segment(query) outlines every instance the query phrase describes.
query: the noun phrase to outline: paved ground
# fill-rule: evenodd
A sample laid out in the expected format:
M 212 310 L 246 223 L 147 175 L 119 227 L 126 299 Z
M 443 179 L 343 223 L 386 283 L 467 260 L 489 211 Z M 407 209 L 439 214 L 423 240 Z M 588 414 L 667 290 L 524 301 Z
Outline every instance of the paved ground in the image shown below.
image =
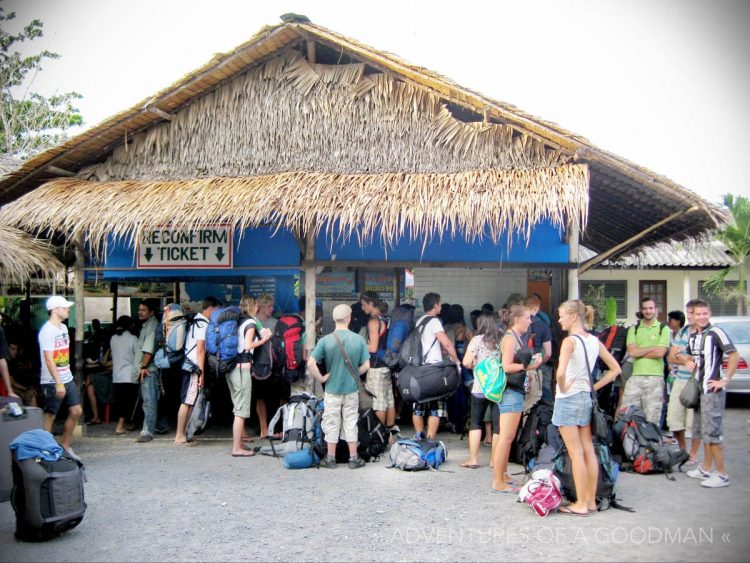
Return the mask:
M 13 538 L 14 516 L 9 502 L 0 503 L 0 561 L 152 561 L 175 560 L 217 561 L 260 560 L 496 561 L 507 560 L 584 561 L 610 560 L 745 561 L 750 551 L 748 512 L 750 495 L 748 425 L 750 409 L 737 407 L 728 410 L 727 450 L 731 487 L 710 491 L 681 474 L 674 483 L 659 475 L 620 474 L 617 496 L 636 513 L 611 510 L 585 518 L 557 515 L 541 519 L 526 505 L 514 502 L 514 497 L 490 493 L 490 468 L 460 469 L 457 464 L 466 457 L 466 445 L 454 435 L 444 435 L 449 452 L 448 472 L 404 473 L 377 462 L 355 472 L 343 466 L 335 470 L 284 470 L 280 460 L 261 456 L 243 459 L 229 457 L 228 430 L 218 429 L 193 448 L 177 447 L 164 436 L 145 446 L 133 443 L 134 434 L 126 438 L 112 436 L 113 427 L 98 427 L 73 446 L 87 464 L 87 514 L 81 525 L 61 538 L 44 544 L 21 544 Z M 482 462 L 486 462 L 489 449 L 484 447 Z

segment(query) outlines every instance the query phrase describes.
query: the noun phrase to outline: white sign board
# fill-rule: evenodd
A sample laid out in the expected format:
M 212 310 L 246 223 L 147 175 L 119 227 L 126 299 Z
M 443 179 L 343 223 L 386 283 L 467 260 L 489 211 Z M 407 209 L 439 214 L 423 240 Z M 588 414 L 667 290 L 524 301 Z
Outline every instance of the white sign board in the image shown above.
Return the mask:
M 160 227 L 143 233 L 138 245 L 138 269 L 210 269 L 233 268 L 233 227 L 228 225 L 209 225 L 197 228 L 183 227 Z

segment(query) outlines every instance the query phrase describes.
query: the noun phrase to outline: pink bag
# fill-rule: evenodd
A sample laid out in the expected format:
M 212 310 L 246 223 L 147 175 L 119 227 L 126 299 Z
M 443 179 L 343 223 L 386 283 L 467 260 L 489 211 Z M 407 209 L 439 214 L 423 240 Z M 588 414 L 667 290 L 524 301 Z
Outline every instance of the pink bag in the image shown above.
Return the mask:
M 557 477 L 548 469 L 542 469 L 534 472 L 530 480 L 524 485 L 519 493 L 519 501 L 529 504 L 532 508 L 539 516 L 544 517 L 559 507 L 562 501 L 562 497 L 560 491 L 560 483 Z

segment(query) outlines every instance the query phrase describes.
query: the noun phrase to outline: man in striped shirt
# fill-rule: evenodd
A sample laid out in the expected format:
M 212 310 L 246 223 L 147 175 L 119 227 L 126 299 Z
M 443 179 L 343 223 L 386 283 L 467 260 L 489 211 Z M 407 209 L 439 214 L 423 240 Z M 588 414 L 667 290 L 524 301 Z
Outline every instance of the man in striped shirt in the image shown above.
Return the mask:
M 733 344 L 724 331 L 710 324 L 711 311 L 709 305 L 704 301 L 696 299 L 693 303 L 693 320 L 697 329 L 690 334 L 687 351 L 691 358 L 684 365 L 691 372 L 697 368 L 697 375 L 703 389 L 699 408 L 695 409 L 692 432 L 694 439 L 702 438 L 704 445 L 704 460 L 702 465 L 687 473 L 689 477 L 703 480 L 700 485 L 710 488 L 725 487 L 729 485 L 729 478 L 725 471 L 723 445 L 723 419 L 726 394 L 725 389 L 735 372 L 739 361 L 739 356 Z M 726 353 L 728 362 L 722 378 L 722 359 Z M 716 472 L 710 472 L 713 462 L 716 467 Z

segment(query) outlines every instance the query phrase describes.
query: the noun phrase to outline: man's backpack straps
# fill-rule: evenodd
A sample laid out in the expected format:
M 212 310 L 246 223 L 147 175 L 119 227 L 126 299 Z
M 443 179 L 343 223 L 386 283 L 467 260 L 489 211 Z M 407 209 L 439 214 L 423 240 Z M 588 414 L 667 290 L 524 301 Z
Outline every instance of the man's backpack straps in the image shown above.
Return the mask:
M 421 339 L 427 324 L 433 319 L 438 317 L 425 316 L 425 317 L 415 328 L 418 332 Z M 424 352 L 421 360 L 421 364 L 424 364 L 429 353 L 434 346 L 438 340 L 436 336 L 433 342 L 428 349 Z

